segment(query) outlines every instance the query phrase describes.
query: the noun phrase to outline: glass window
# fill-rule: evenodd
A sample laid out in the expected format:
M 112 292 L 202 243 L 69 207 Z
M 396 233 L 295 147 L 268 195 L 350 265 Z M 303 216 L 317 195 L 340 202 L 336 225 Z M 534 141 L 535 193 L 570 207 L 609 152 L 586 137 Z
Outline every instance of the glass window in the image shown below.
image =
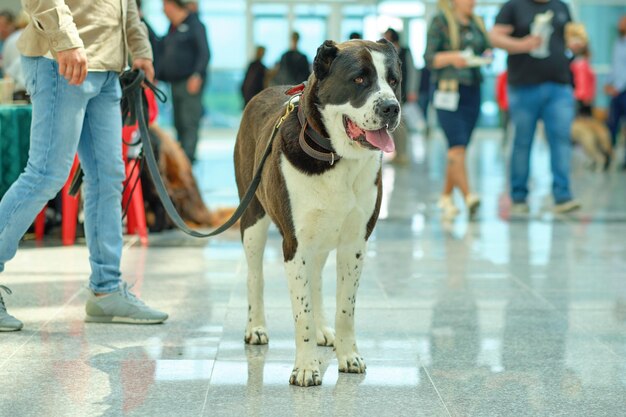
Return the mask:
M 326 23 L 324 19 L 314 17 L 310 18 L 296 17 L 294 24 L 294 30 L 300 34 L 299 50 L 306 55 L 311 64 L 317 52 L 317 49 L 326 39 L 327 34 Z
M 411 19 L 408 26 L 409 30 L 408 29 L 409 36 L 405 41 L 408 45 L 411 51 L 416 68 L 422 68 L 424 65 L 424 61 L 423 57 L 426 46 L 426 24 L 425 20 L 420 18 L 421 19 Z
M 257 17 L 254 21 L 254 44 L 259 45 L 266 46 L 266 52 L 264 62 L 266 66 L 271 67 L 278 63 L 283 53 L 288 49 L 289 45 L 288 23 L 286 19 L 282 17 Z
M 343 18 L 341 26 L 341 37 L 342 35 L 341 41 L 348 40 L 351 33 L 354 32 L 360 33 L 363 37 L 363 18 L 355 18 L 349 17 L 351 18 Z
M 239 69 L 246 65 L 247 58 L 246 56 L 245 15 L 237 14 L 226 14 L 220 15 L 202 14 L 201 18 L 207 29 L 209 44 L 211 51 L 211 67 L 216 68 L 222 68 Z
M 425 9 L 423 2 L 419 2 L 415 1 L 411 2 L 401 1 L 385 1 L 380 3 L 378 7 L 378 11 L 380 15 L 386 15 L 400 17 L 415 17 L 424 15 Z

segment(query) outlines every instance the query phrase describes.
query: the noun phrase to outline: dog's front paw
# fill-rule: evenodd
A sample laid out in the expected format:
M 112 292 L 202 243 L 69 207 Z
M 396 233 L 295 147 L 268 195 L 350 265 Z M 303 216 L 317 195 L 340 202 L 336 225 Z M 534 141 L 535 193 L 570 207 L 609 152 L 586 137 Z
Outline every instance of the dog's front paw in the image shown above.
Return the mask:
M 356 352 L 351 353 L 346 355 L 338 355 L 338 364 L 339 372 L 352 373 L 365 373 L 366 367 L 364 359 Z
M 335 338 L 335 332 L 332 328 L 325 326 L 321 326 L 317 328 L 316 334 L 317 346 L 334 346 Z
M 263 345 L 268 344 L 269 339 L 266 328 L 263 326 L 254 327 L 248 328 L 246 330 L 244 341 L 245 339 L 245 343 L 253 345 Z
M 291 385 L 297 385 L 295 386 L 305 387 L 321 385 L 322 379 L 320 371 L 318 366 L 312 366 L 310 367 L 302 368 L 296 367 L 292 372 L 289 381 Z

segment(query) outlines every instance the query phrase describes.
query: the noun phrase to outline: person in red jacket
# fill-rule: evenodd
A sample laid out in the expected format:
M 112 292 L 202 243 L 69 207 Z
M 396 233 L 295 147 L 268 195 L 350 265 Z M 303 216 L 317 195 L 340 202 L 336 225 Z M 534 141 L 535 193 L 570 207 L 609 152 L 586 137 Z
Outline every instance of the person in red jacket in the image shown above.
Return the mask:
M 503 130 L 503 134 L 502 145 L 505 146 L 508 140 L 509 132 L 509 124 L 510 120 L 508 96 L 507 92 L 508 84 L 508 72 L 504 71 L 497 76 L 496 81 L 496 92 L 495 90 L 496 100 L 500 113 L 500 124 Z
M 590 55 L 588 35 L 584 25 L 577 23 L 571 23 L 566 27 L 565 34 L 568 48 L 572 51 L 574 57 L 570 65 L 570 70 L 572 74 L 572 79 L 574 87 L 574 94 L 577 104 L 576 110 L 577 116 L 592 116 L 592 107 L 596 92 L 596 78 L 590 63 Z

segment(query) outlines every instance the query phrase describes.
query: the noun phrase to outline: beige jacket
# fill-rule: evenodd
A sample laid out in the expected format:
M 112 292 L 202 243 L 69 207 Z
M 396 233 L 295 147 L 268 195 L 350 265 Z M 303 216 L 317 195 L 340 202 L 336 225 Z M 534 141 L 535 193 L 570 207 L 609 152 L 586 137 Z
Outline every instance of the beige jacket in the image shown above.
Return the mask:
M 18 48 L 24 56 L 41 56 L 50 55 L 55 58 L 57 52 L 84 46 L 88 59 L 88 70 L 93 71 L 121 71 L 126 68 L 128 53 L 134 58 L 154 59 L 148 39 L 147 28 L 140 20 L 135 0 L 22 0 L 23 7 L 30 17 L 30 22 L 23 32 L 18 42 Z

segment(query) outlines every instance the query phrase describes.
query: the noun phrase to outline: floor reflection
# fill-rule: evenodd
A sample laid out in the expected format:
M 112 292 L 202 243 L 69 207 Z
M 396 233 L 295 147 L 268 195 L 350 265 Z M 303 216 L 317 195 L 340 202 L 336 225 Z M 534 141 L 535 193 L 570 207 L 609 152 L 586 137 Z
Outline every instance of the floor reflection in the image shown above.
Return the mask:
M 383 165 L 384 194 L 380 220 L 369 244 L 356 307 L 356 329 L 359 348 L 368 365 L 366 375 L 339 374 L 333 348 L 318 348 L 322 358 L 323 386 L 305 389 L 288 386 L 295 355 L 294 332 L 278 233 L 271 228 L 264 268 L 270 346 L 245 346 L 243 339 L 247 308 L 245 261 L 236 230 L 209 241 L 194 240 L 174 231 L 150 237 L 150 247 L 142 248 L 129 242 L 122 257 L 125 276 L 149 303 L 172 315 L 164 326 L 87 325 L 83 322 L 85 290 L 89 267 L 85 246 L 57 247 L 53 243 L 37 249 L 27 241 L 1 277 L 14 293 L 7 301 L 10 311 L 26 323 L 23 332 L 0 335 L 0 417 L 57 415 L 70 416 L 363 416 L 622 416 L 626 389 L 626 241 L 626 174 L 621 172 L 598 173 L 589 171 L 576 150 L 573 163 L 573 189 L 583 205 L 582 211 L 564 217 L 551 213 L 549 153 L 540 137 L 532 150 L 531 211 L 528 216 L 511 216 L 506 177 L 507 149 L 503 149 L 498 132 L 479 131 L 468 153 L 471 180 L 483 201 L 475 222 L 462 212 L 453 222 L 442 222 L 437 206 L 445 160 L 445 141 L 435 132 L 429 141 L 414 135 L 415 163 L 408 166 Z M 233 132 L 223 131 L 202 142 L 200 162 L 194 167 L 204 198 L 212 207 L 237 203 L 232 166 Z M 324 272 L 324 299 L 328 316 L 333 318 L 335 262 L 331 256 Z

